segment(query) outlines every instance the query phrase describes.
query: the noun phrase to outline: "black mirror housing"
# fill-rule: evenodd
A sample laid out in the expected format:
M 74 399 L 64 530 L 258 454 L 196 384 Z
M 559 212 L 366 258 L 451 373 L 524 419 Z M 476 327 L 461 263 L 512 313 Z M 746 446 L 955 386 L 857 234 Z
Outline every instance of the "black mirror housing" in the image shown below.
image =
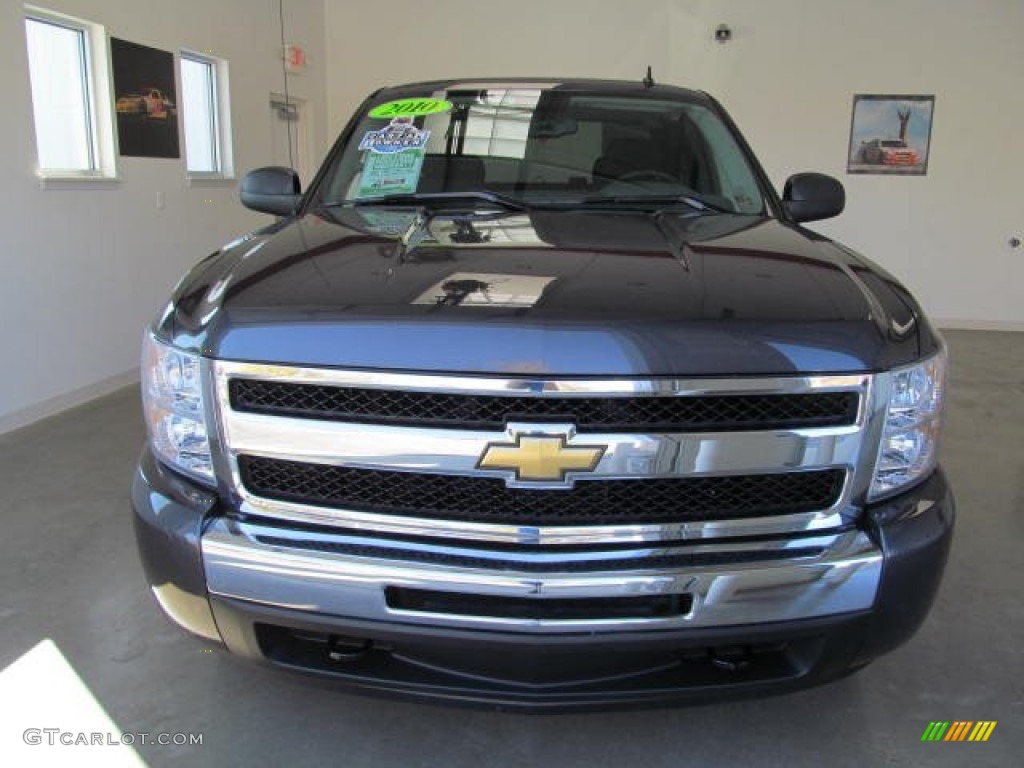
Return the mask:
M 786 210 L 795 222 L 805 222 L 825 219 L 837 216 L 845 209 L 845 192 L 841 182 L 830 176 L 818 173 L 806 172 L 793 175 L 786 181 L 783 194 L 783 203 Z
M 241 202 L 246 207 L 253 210 L 280 216 L 289 216 L 294 212 L 301 199 L 301 185 L 298 175 L 290 168 L 278 166 L 271 166 L 257 169 L 250 172 L 243 178 L 240 191 Z

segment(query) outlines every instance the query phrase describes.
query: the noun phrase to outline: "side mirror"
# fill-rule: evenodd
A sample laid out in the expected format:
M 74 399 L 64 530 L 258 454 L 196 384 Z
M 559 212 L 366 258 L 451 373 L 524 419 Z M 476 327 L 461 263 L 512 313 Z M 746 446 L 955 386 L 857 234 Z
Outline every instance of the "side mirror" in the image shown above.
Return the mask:
M 795 222 L 806 222 L 830 218 L 839 215 L 845 208 L 845 192 L 841 183 L 836 179 L 828 175 L 807 172 L 795 174 L 786 181 L 783 194 L 783 205 Z
M 241 202 L 246 207 L 256 211 L 282 216 L 291 216 L 301 199 L 301 186 L 298 175 L 290 168 L 275 166 L 256 169 L 250 172 L 243 178 L 240 191 Z

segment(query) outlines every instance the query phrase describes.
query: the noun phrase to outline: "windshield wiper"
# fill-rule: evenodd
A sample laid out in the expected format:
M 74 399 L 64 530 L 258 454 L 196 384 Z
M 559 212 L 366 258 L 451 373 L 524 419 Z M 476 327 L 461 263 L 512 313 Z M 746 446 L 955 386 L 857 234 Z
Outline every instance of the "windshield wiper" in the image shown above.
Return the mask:
M 419 193 L 411 193 L 393 194 L 375 197 L 352 199 L 329 205 L 336 206 L 344 205 L 363 206 L 412 204 L 422 205 L 437 201 L 441 202 L 484 201 L 508 210 L 525 212 L 530 210 L 530 206 L 515 198 L 487 191 L 458 191 L 456 192 Z
M 690 257 L 692 253 L 689 243 L 670 221 L 679 221 L 668 215 L 662 208 L 651 213 L 651 219 L 664 239 L 673 255 L 686 271 L 690 271 Z
M 661 206 L 681 203 L 697 211 L 713 213 L 735 213 L 723 207 L 689 195 L 637 195 L 633 196 L 599 196 L 585 197 L 575 203 L 584 206 L 594 206 L 623 204 Z

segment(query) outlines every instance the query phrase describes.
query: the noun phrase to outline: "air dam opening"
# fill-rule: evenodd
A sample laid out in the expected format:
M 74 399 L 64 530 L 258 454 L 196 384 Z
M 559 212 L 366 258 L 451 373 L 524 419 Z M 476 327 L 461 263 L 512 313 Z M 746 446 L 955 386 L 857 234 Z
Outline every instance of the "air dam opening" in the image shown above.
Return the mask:
M 557 621 L 619 619 L 661 619 L 688 615 L 693 608 L 693 596 L 688 594 L 674 594 L 633 597 L 569 598 L 492 596 L 392 587 L 388 587 L 385 592 L 388 607 L 397 610 L 436 614 L 509 619 Z

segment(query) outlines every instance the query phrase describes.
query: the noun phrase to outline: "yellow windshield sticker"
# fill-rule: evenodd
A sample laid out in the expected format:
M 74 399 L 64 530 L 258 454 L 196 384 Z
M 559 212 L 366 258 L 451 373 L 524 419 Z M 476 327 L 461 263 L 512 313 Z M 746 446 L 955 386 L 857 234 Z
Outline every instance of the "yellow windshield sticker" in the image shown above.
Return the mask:
M 411 98 L 388 102 L 377 106 L 370 110 L 369 114 L 370 118 L 385 119 L 391 119 L 397 117 L 415 117 L 450 111 L 453 105 L 449 101 L 431 98 Z

